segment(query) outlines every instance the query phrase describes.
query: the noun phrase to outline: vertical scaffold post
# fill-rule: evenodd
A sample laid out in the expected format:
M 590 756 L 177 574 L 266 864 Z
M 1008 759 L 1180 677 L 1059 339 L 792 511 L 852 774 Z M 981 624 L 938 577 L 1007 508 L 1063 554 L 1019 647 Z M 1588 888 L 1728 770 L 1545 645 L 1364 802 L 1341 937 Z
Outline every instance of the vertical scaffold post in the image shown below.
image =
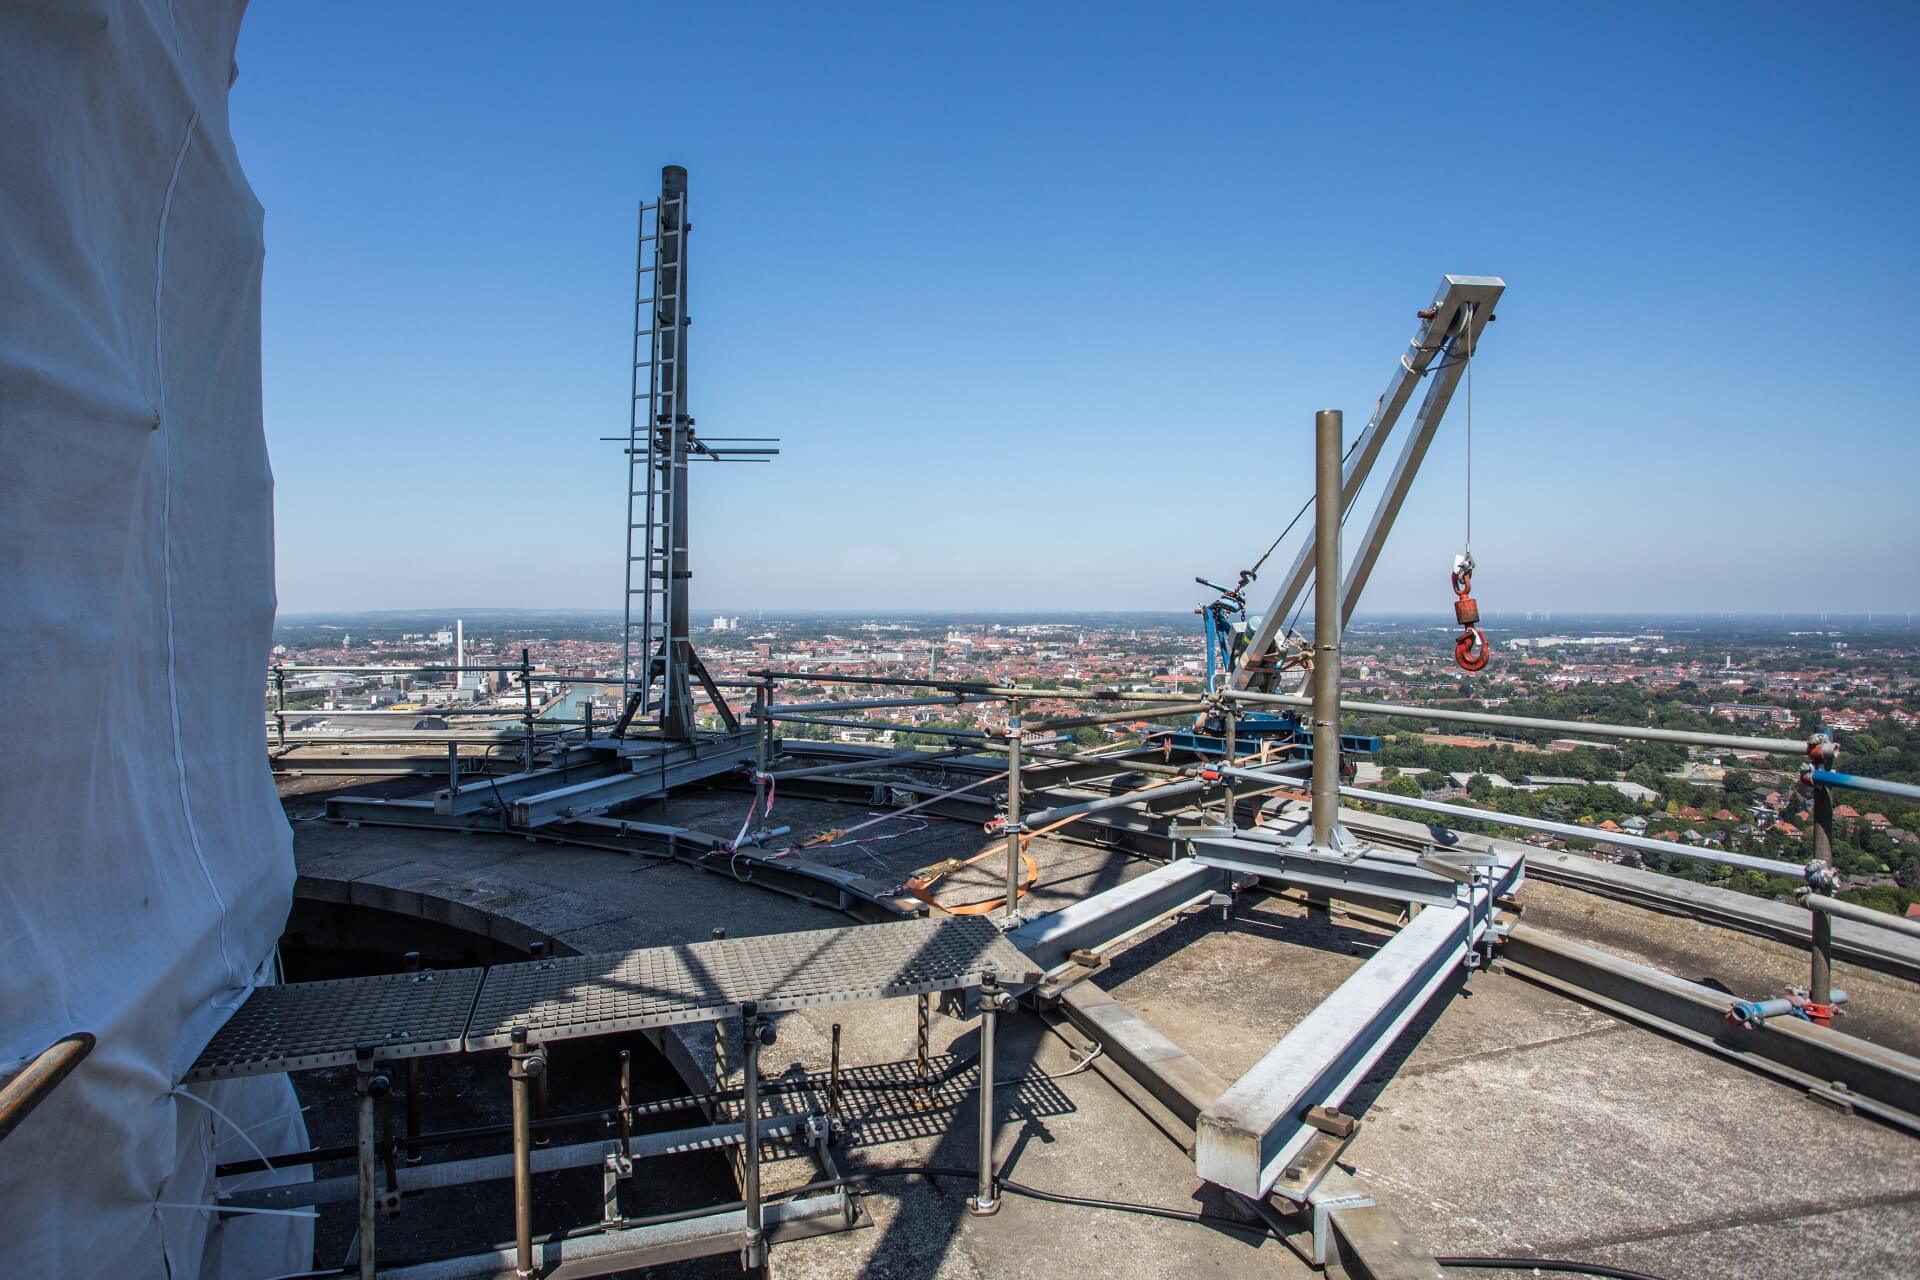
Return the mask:
M 1000 1209 L 993 1158 L 994 1136 L 994 1105 L 995 1037 L 997 1016 L 1006 1000 L 994 972 L 988 971 L 982 977 L 979 992 L 980 1035 L 979 1047 L 977 1183 L 976 1194 L 968 1199 L 967 1206 L 972 1216 L 992 1216 Z
M 406 1092 L 405 1114 L 406 1136 L 411 1140 L 419 1139 L 421 1131 L 422 1116 L 420 1092 L 420 1061 L 416 1056 L 406 1059 Z M 422 972 L 422 955 L 417 950 L 404 953 L 405 970 L 416 975 Z M 410 1142 L 406 1156 L 406 1163 L 411 1166 L 419 1164 L 423 1158 L 420 1150 Z
M 283 749 L 286 745 L 286 691 L 284 667 L 277 663 L 274 668 L 276 699 L 277 745 Z
M 830 1122 L 837 1126 L 841 1121 L 843 1110 L 841 1071 L 841 1023 L 832 1023 L 831 1034 L 830 1066 L 827 1093 L 827 1105 Z
M 1024 830 L 1021 821 L 1021 785 L 1022 725 L 1021 702 L 1018 698 L 1010 700 L 1007 732 L 1009 752 L 1006 824 L 1007 850 L 1006 894 L 1004 916 L 1008 923 L 1018 921 L 1018 890 L 1020 870 L 1021 838 Z
M 764 679 L 757 684 L 754 692 L 756 723 L 756 767 L 754 781 L 754 813 L 761 819 L 765 818 L 765 793 L 767 785 L 766 775 L 770 752 L 771 722 L 768 718 L 770 709 L 771 682 Z
M 359 1240 L 358 1268 L 361 1280 L 374 1280 L 377 1271 L 376 1232 L 378 1197 L 376 1186 L 377 1151 L 375 1125 L 375 1100 L 386 1092 L 389 1083 L 386 1077 L 377 1073 L 373 1043 L 363 1042 L 356 1045 L 357 1151 Z
M 544 1074 L 545 1061 L 537 1047 L 529 1044 L 527 1027 L 517 1025 L 510 1033 L 509 1066 L 513 1152 L 513 1185 L 517 1280 L 531 1280 L 535 1273 L 532 1244 L 532 1173 L 531 1162 L 532 1138 L 530 1084 Z
M 663 640 L 663 683 L 660 725 L 664 738 L 686 741 L 697 726 L 692 711 L 689 577 L 688 463 L 694 418 L 689 414 L 687 348 L 689 318 L 688 241 L 690 230 L 687 169 L 680 166 L 664 166 L 657 222 L 656 322 L 661 393 L 653 426 L 656 440 L 666 444 L 666 456 L 658 461 L 666 489 L 665 626 Z
M 534 767 L 534 721 L 533 698 L 531 684 L 531 668 L 529 650 L 523 646 L 522 653 L 521 671 L 524 699 L 524 719 L 525 727 L 524 766 L 526 771 L 531 772 Z
M 1832 918 L 1827 911 L 1813 910 L 1811 914 L 1811 965 L 1807 1015 L 1816 1023 L 1826 1024 L 1831 1022 L 1832 999 L 1831 976 Z M 1826 785 L 1813 782 L 1814 861 L 1824 867 L 1832 865 L 1833 799 L 1831 789 Z
M 1339 781 L 1339 719 L 1340 689 L 1342 458 L 1343 414 L 1338 410 L 1320 410 L 1316 415 L 1316 533 L 1313 733 L 1311 838 L 1315 849 L 1331 848 L 1336 824 Z
M 1237 767 L 1237 711 L 1233 703 L 1224 704 L 1224 762 L 1229 769 Z M 1233 778 L 1230 774 L 1223 777 L 1224 826 L 1229 834 L 1235 831 L 1237 799 Z
M 618 1104 L 619 1108 L 620 1152 L 623 1159 L 631 1159 L 632 1102 L 631 1081 L 631 1051 L 623 1048 L 619 1054 Z
M 772 1023 L 758 1015 L 756 1003 L 746 1002 L 742 1008 L 744 1077 L 743 1081 L 744 1145 L 742 1180 L 746 1227 L 741 1259 L 743 1267 L 750 1270 L 764 1266 L 766 1259 L 766 1245 L 763 1226 L 763 1208 L 760 1191 L 759 1050 L 776 1042 Z
M 916 1000 L 915 1088 L 912 1095 L 915 1105 L 924 1108 L 932 1106 L 930 1050 L 932 995 L 922 994 Z
M 533 1125 L 542 1131 L 535 1133 L 533 1144 L 536 1148 L 549 1146 L 551 1136 L 544 1131 L 544 1124 L 550 1112 L 551 1075 L 545 1069 L 545 1057 L 542 1053 L 542 1069 L 535 1074 L 532 1101 Z M 546 942 L 533 940 L 528 947 L 531 960 L 550 968 Z

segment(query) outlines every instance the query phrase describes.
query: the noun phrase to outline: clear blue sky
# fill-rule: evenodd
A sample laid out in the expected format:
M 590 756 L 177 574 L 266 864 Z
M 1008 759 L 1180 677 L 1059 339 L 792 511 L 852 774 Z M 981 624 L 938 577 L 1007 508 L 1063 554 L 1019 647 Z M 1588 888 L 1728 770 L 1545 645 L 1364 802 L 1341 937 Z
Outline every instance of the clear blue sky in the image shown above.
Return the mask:
M 1359 430 L 1443 272 L 1504 275 L 1509 292 L 1475 366 L 1475 548 L 1486 609 L 1909 609 L 1920 603 L 1919 434 L 1910 382 L 1920 281 L 1920 7 L 1732 4 L 1438 6 L 802 5 L 255 5 L 240 39 L 233 130 L 266 216 L 265 399 L 277 494 L 281 609 L 619 605 L 625 478 L 609 435 L 625 432 L 635 201 L 656 191 L 662 163 L 690 168 L 694 260 L 691 406 L 706 433 L 785 437 L 776 463 L 697 471 L 694 607 L 1186 608 L 1196 573 L 1226 578 L 1262 549 L 1309 492 L 1312 410 L 1340 406 Z M 1447 610 L 1446 569 L 1462 538 L 1463 406 L 1457 401 L 1368 592 L 1366 608 Z

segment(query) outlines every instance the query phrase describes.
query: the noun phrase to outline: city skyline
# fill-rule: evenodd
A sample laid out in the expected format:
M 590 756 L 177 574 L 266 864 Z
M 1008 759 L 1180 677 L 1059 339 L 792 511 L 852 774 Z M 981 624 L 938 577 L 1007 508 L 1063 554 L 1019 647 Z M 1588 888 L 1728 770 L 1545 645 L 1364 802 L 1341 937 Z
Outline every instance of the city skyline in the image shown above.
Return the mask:
M 1232 581 L 1307 498 L 1312 410 L 1334 405 L 1358 432 L 1443 272 L 1498 273 L 1509 289 L 1474 365 L 1473 543 L 1483 610 L 1898 611 L 1920 596 L 1920 532 L 1904 493 L 1920 454 L 1901 374 L 1920 175 L 1884 159 L 1910 146 L 1920 94 L 1901 64 L 1920 24 L 1908 10 L 1748 11 L 1732 26 L 1708 10 L 1393 12 L 1394 42 L 1374 39 L 1381 13 L 1231 11 L 1185 27 L 1148 8 L 1022 13 L 1019 40 L 987 16 L 879 9 L 728 14 L 586 7 L 551 25 L 505 12 L 421 6 L 381 15 L 378 41 L 334 10 L 257 9 L 242 32 L 233 105 L 236 142 L 267 214 L 264 380 L 277 503 L 280 602 L 290 611 L 417 606 L 422 593 L 507 607 L 618 607 L 624 491 L 614 435 L 623 434 L 635 202 L 655 191 L 662 163 L 689 166 L 694 224 L 693 410 L 705 431 L 785 437 L 772 465 L 700 471 L 691 497 L 694 599 L 763 600 L 766 608 L 1186 609 L 1195 574 Z M 1466 400 L 1449 412 L 1361 609 L 1444 612 L 1467 513 Z M 675 48 L 676 100 L 633 93 L 633 47 Z M 1465 65 L 1487 70 L 1450 104 L 1436 86 Z

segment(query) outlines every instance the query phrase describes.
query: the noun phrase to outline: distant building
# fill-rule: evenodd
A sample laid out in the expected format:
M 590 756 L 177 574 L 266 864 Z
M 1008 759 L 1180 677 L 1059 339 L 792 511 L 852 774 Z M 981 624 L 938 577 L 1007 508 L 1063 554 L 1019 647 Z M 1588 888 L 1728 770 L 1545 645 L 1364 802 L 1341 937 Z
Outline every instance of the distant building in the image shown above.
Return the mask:
M 1794 721 L 1793 713 L 1786 708 L 1760 704 L 1724 703 L 1712 703 L 1709 709 L 1712 714 L 1734 719 L 1753 720 L 1769 723 L 1790 724 Z

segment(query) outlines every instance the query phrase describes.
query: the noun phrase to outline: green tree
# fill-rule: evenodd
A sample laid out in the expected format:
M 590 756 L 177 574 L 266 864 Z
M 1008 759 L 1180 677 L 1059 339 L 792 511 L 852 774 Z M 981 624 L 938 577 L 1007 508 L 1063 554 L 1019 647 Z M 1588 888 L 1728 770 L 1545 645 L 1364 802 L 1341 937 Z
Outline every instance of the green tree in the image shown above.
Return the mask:
M 1920 857 L 1908 856 L 1899 866 L 1894 878 L 1899 887 L 1909 890 L 1920 890 Z
M 1469 796 L 1478 801 L 1485 802 L 1490 801 L 1494 789 L 1491 780 L 1484 774 L 1476 773 L 1469 780 L 1467 788 Z

